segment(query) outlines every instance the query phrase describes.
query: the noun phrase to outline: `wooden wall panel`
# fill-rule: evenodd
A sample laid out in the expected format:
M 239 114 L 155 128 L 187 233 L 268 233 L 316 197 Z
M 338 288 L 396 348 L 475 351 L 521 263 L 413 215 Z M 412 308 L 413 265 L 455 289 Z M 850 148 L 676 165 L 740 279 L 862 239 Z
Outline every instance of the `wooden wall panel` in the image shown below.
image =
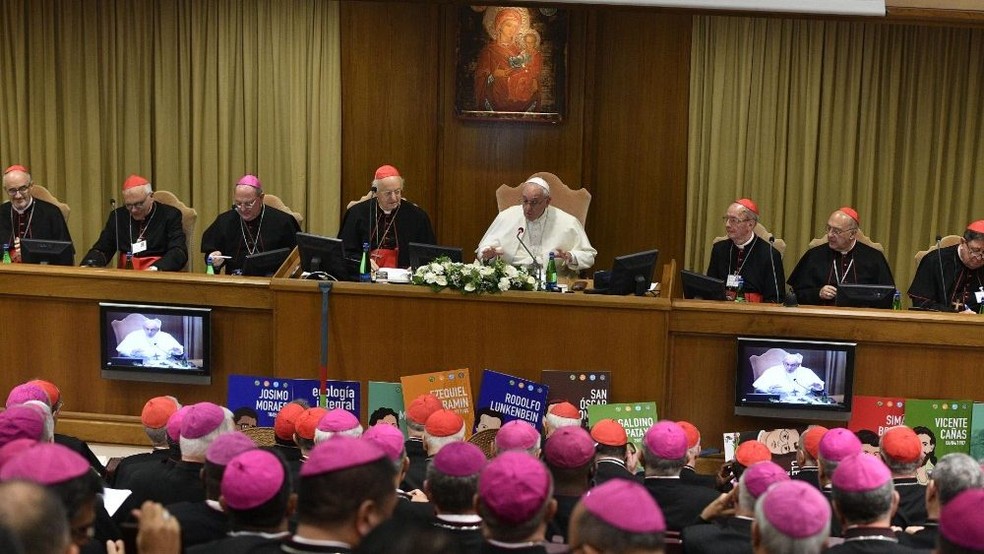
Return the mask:
M 406 180 L 406 197 L 424 208 L 434 220 L 439 220 L 436 211 L 438 130 L 437 105 L 439 75 L 440 5 L 418 3 L 346 1 L 341 4 L 342 165 L 341 207 L 343 212 L 347 203 L 364 195 L 369 189 L 375 169 L 384 163 L 396 166 Z
M 587 224 L 592 242 L 599 251 L 599 267 L 608 266 L 612 256 L 658 247 L 662 261 L 682 260 L 685 246 L 688 118 L 691 28 L 691 16 L 639 10 L 599 10 L 594 63 L 596 84 L 591 107 L 594 132 L 585 156 L 591 160 L 592 170 L 586 180 L 594 196 Z

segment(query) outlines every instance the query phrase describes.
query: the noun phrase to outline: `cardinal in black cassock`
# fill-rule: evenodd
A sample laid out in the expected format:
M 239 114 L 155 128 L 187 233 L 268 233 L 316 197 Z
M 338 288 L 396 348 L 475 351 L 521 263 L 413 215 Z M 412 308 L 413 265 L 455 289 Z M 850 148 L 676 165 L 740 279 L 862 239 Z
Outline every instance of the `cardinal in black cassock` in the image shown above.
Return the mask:
M 978 220 L 968 226 L 960 243 L 956 245 L 932 251 L 925 255 L 921 261 L 908 291 L 914 307 L 933 311 L 956 312 L 968 311 L 979 313 L 984 302 L 984 220 Z

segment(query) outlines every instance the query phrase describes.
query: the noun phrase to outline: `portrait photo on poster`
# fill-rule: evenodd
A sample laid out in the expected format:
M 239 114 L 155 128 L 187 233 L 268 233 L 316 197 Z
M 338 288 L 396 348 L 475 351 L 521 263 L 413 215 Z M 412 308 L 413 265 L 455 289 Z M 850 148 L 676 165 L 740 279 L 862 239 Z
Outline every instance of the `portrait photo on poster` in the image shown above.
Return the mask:
M 483 6 L 461 6 L 459 12 L 455 64 L 456 75 L 455 112 L 458 117 L 469 119 L 503 120 L 557 123 L 562 122 L 567 106 L 567 54 L 569 31 L 569 11 L 554 8 Z

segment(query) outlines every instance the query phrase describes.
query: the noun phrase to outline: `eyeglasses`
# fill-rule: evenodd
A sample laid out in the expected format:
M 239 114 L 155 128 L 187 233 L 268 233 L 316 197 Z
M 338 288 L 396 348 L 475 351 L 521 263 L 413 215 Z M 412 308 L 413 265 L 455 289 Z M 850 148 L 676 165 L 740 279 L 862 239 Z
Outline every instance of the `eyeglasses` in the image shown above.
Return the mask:
M 733 225 L 750 221 L 753 220 L 748 218 L 744 219 L 740 219 L 736 217 L 728 216 L 722 216 L 721 220 L 726 223 Z
M 234 208 L 237 210 L 245 209 L 248 210 L 252 209 L 261 198 L 256 198 L 247 202 L 234 202 Z
M 543 198 L 539 198 L 541 199 L 529 200 L 524 199 L 522 202 L 522 205 L 534 208 L 538 206 L 546 200 Z
M 124 203 L 124 207 L 128 210 L 132 210 L 136 209 L 143 208 L 146 203 L 150 197 L 150 195 L 146 195 L 141 201 L 133 203 Z
M 8 196 L 13 197 L 18 194 L 22 195 L 26 194 L 32 184 L 28 184 L 17 188 L 10 188 L 6 189 Z
M 824 228 L 826 229 L 826 233 L 831 234 L 835 236 L 840 236 L 846 233 L 852 232 L 857 230 L 857 227 L 846 229 L 839 229 L 828 225 Z
M 378 195 L 387 197 L 391 198 L 400 197 L 402 196 L 402 188 L 392 190 L 388 191 L 378 191 Z
M 979 259 L 984 259 L 984 248 L 977 249 L 970 247 L 969 242 L 966 246 L 969 255 Z

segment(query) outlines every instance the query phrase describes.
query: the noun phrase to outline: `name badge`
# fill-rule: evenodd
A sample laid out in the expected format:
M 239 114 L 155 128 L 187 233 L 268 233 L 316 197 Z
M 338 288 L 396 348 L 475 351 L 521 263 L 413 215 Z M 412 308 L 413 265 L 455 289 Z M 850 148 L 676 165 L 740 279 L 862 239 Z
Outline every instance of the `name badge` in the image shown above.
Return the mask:
M 131 244 L 131 252 L 134 254 L 138 254 L 143 252 L 147 250 L 147 240 L 140 240 L 142 241 L 135 242 Z
M 975 292 L 976 303 L 980 304 L 984 303 L 984 290 L 980 290 Z
M 739 275 L 733 274 L 727 275 L 726 283 L 726 287 L 731 288 L 737 288 L 739 284 Z

